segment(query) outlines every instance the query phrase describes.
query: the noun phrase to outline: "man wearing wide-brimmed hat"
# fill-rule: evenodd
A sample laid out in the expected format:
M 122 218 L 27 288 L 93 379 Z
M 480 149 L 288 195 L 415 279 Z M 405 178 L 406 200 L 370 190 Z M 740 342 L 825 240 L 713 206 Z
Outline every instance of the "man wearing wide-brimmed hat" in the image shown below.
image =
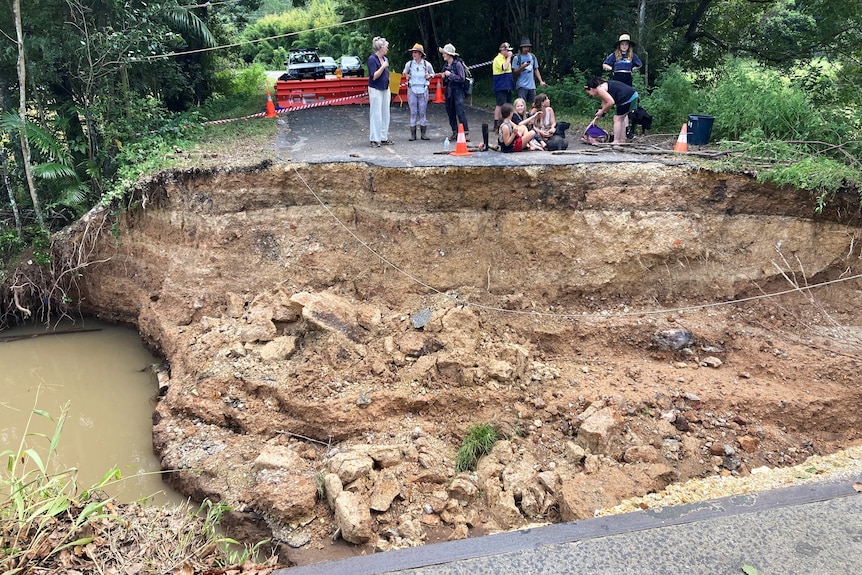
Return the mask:
M 433 66 L 425 59 L 424 45 L 416 42 L 408 52 L 413 57 L 406 63 L 402 74 L 407 83 L 408 103 L 410 111 L 410 136 L 409 141 L 415 141 L 417 136 L 417 121 L 421 132 L 421 140 L 428 140 L 426 133 L 426 115 L 428 99 L 428 88 L 430 80 L 434 74 Z
M 541 76 L 537 58 L 532 52 L 532 45 L 528 38 L 522 38 L 519 48 L 520 52 L 516 55 L 512 61 L 512 70 L 516 85 L 517 96 L 525 100 L 527 107 L 531 105 L 535 97 L 536 91 L 536 81 L 544 88 L 546 85 Z
M 449 140 L 455 140 L 458 132 L 458 123 L 462 123 L 466 138 L 469 130 L 464 104 L 466 75 L 465 66 L 455 48 L 450 42 L 438 49 L 444 60 L 442 75 L 442 80 L 445 87 L 445 105 L 452 133 Z
M 615 45 L 614 51 L 603 61 L 603 69 L 607 71 L 613 71 L 612 79 L 622 82 L 630 86 L 633 86 L 632 72 L 641 68 L 643 64 L 640 59 L 634 52 L 635 45 L 628 34 L 622 34 Z

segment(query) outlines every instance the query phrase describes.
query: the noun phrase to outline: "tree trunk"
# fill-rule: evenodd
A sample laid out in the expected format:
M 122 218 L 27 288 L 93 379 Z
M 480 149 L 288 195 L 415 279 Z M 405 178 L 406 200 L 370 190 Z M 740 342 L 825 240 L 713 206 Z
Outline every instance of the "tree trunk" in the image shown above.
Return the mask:
M 23 240 L 23 226 L 15 197 L 14 191 L 11 185 L 8 174 L 8 164 L 6 150 L 0 147 L 0 169 L 9 198 L 11 208 L 13 212 L 17 234 L 19 239 Z
M 27 136 L 26 101 L 26 76 L 24 46 L 24 41 L 21 17 L 20 0 L 14 0 L 13 7 L 17 37 L 18 51 L 19 105 L 19 113 L 21 121 L 21 130 L 20 135 L 23 159 L 23 165 L 33 206 L 37 221 L 41 227 L 45 227 L 44 221 L 30 163 L 30 154 L 29 141 Z
M 649 60 L 649 53 L 647 47 L 645 32 L 646 28 L 646 6 L 647 0 L 639 0 L 638 19 L 638 35 L 637 40 L 640 44 L 640 54 L 643 64 L 643 70 L 642 74 L 644 79 L 644 85 L 649 88 L 649 68 L 648 64 Z

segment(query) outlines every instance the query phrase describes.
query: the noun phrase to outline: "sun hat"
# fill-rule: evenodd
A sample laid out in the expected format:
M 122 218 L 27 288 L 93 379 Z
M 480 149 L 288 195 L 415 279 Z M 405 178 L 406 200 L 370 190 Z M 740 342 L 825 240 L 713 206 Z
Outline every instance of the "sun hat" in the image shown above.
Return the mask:
M 629 42 L 630 46 L 630 47 L 634 47 L 636 45 L 631 39 L 629 34 L 622 34 L 619 38 L 614 47 L 618 47 L 620 43 L 624 41 Z
M 448 43 L 442 47 L 438 49 L 441 54 L 445 53 L 455 57 L 459 56 L 455 48 L 451 43 Z
M 506 50 L 510 50 L 511 52 L 512 48 L 511 46 L 508 42 L 504 42 L 500 45 L 499 50 L 501 51 L 505 49 Z
M 407 51 L 408 52 L 418 51 L 422 54 L 423 58 L 426 54 L 425 54 L 423 45 L 419 43 L 415 43 L 412 48 Z
M 532 45 L 529 39 L 527 38 L 523 38 L 520 43 L 519 48 L 524 47 L 532 47 Z

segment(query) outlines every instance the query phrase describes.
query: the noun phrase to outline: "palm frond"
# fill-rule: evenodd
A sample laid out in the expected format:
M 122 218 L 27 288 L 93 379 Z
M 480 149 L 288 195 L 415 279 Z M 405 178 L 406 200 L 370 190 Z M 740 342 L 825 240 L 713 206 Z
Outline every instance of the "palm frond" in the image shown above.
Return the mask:
M 78 183 L 62 189 L 62 195 L 57 199 L 56 203 L 70 208 L 76 211 L 83 207 L 86 207 L 87 197 L 90 189 L 83 183 Z
M 167 17 L 177 31 L 188 33 L 196 37 L 206 47 L 213 47 L 217 45 L 217 41 L 209 30 L 205 23 L 196 15 L 191 12 L 187 9 L 178 6 L 167 9 Z
M 38 177 L 45 180 L 56 180 L 64 178 L 78 179 L 78 175 L 72 167 L 60 162 L 46 162 L 34 166 L 33 173 Z
M 59 163 L 67 166 L 71 164 L 71 157 L 63 142 L 59 139 L 51 132 L 33 122 L 26 122 L 26 129 L 27 137 L 32 147 L 38 150 L 45 156 Z M 0 129 L 6 132 L 20 132 L 22 124 L 20 116 L 14 112 L 6 112 L 0 116 Z

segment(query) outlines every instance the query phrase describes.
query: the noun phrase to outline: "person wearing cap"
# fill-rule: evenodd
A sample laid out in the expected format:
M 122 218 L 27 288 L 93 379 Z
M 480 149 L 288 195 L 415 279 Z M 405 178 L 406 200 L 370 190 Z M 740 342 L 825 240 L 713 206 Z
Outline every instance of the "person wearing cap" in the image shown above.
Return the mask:
M 507 41 L 500 45 L 498 53 L 492 61 L 492 67 L 493 89 L 496 101 L 496 106 L 494 112 L 494 116 L 495 122 L 494 129 L 496 132 L 501 121 L 501 108 L 503 104 L 512 102 L 511 95 L 514 88 L 514 82 L 512 74 L 512 59 L 513 55 L 511 46 Z
M 616 44 L 613 52 L 607 56 L 603 63 L 603 70 L 613 71 L 612 80 L 623 82 L 629 86 L 633 86 L 632 72 L 641 68 L 643 64 L 640 59 L 634 52 L 634 44 L 631 40 L 629 34 L 622 34 Z
M 536 56 L 531 52 L 532 46 L 528 38 L 522 39 L 519 48 L 521 52 L 512 59 L 512 72 L 515 79 L 516 90 L 518 98 L 522 98 L 529 107 L 531 105 L 536 94 L 536 85 L 537 81 L 544 88 L 546 85 L 541 76 Z
M 389 87 L 389 61 L 387 57 L 389 43 L 384 37 L 375 37 L 372 42 L 373 53 L 369 56 L 367 63 L 369 76 L 368 82 L 370 125 L 370 146 L 375 147 L 394 144 L 388 135 L 390 119 L 390 103 L 391 97 Z
M 417 121 L 419 126 L 422 140 L 429 140 L 426 133 L 426 115 L 428 99 L 428 89 L 430 80 L 434 75 L 433 67 L 426 59 L 423 45 L 416 42 L 408 52 L 413 56 L 406 64 L 402 73 L 407 83 L 408 89 L 408 102 L 410 113 L 410 136 L 409 141 L 415 141 L 417 137 Z
M 466 140 L 468 138 L 469 129 L 465 109 L 465 89 L 466 73 L 463 61 L 452 44 L 448 43 L 439 50 L 444 60 L 442 75 L 442 81 L 445 88 L 445 105 L 452 133 L 449 139 L 454 141 L 457 137 L 459 121 L 463 126 Z

